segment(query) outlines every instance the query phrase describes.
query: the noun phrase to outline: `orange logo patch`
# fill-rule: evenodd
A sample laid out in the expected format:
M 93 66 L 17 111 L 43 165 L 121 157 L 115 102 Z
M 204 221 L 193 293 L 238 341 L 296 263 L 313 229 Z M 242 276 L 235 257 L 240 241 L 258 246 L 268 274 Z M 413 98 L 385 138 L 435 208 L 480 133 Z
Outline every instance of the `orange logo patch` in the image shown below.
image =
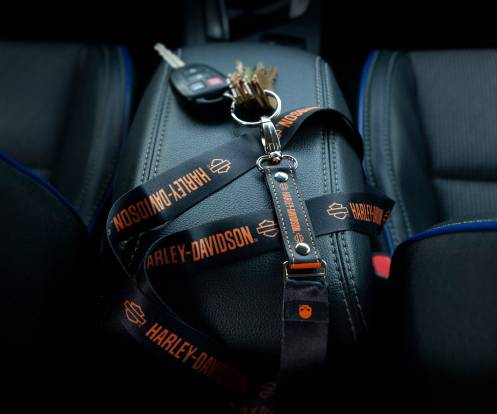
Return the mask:
M 333 203 L 328 207 L 327 211 L 328 215 L 340 220 L 343 220 L 347 218 L 349 213 L 348 208 L 339 203 Z
M 211 163 L 209 168 L 211 172 L 218 174 L 222 174 L 226 173 L 230 170 L 231 166 L 231 162 L 229 160 L 219 159 L 212 159 Z
M 141 307 L 141 306 L 130 300 L 126 300 L 124 303 L 124 309 L 127 320 L 136 326 L 141 327 L 146 324 L 145 315 Z
M 312 308 L 310 305 L 302 304 L 300 305 L 299 306 L 299 315 L 301 318 L 306 320 L 312 317 Z
M 266 219 L 261 222 L 258 225 L 257 229 L 256 229 L 258 234 L 269 238 L 273 238 L 277 236 L 279 232 L 278 224 L 271 220 Z

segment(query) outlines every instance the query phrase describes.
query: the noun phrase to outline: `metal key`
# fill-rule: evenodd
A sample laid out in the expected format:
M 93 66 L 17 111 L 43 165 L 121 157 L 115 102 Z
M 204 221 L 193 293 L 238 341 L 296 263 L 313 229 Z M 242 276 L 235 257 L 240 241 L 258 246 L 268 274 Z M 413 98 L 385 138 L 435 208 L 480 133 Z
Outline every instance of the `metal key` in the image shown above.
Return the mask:
M 189 103 L 203 104 L 216 103 L 223 99 L 223 94 L 228 88 L 228 84 L 225 75 L 213 68 L 207 65 L 194 63 L 187 64 L 173 52 L 165 47 L 163 44 L 158 43 L 153 47 L 165 61 L 171 66 L 172 70 L 170 81 L 176 91 Z
M 164 46 L 164 45 L 160 43 L 155 43 L 154 48 L 163 59 L 174 69 L 178 69 L 178 68 L 186 66 L 185 62 L 182 59 L 169 49 Z
M 258 63 L 255 68 L 243 65 L 240 61 L 236 61 L 236 71 L 228 75 L 228 82 L 233 96 L 238 105 L 248 107 L 253 106 L 257 106 L 262 109 L 266 110 L 270 110 L 274 109 L 274 103 L 270 101 L 269 97 L 264 91 L 274 89 L 274 83 L 277 73 L 276 67 L 272 66 L 267 70 L 262 63 Z

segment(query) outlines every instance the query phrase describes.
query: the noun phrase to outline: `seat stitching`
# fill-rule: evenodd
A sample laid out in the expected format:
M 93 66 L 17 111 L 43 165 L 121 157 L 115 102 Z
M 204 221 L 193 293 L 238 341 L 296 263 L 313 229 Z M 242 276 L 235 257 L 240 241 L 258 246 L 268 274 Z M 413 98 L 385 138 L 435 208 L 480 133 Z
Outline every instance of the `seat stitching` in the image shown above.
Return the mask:
M 158 170 L 159 162 L 161 158 L 161 153 L 163 142 L 165 137 L 167 122 L 169 116 L 169 112 L 171 107 L 171 100 L 170 98 L 171 96 L 169 88 L 165 100 L 166 101 L 165 106 L 165 110 L 164 115 L 161 119 L 160 133 L 159 137 L 160 137 L 155 157 L 154 169 L 152 174 L 154 177 L 158 175 Z M 149 174 L 149 178 L 151 178 L 150 176 Z
M 160 90 L 160 95 L 158 103 L 155 109 L 154 119 L 152 125 L 152 127 L 150 131 L 149 138 L 146 150 L 146 154 L 143 166 L 140 182 L 143 183 L 145 179 L 146 166 L 150 152 L 153 139 L 156 132 L 156 128 L 160 115 L 162 111 L 166 94 L 168 88 L 163 86 Z M 168 77 L 169 69 L 169 64 L 165 63 L 164 79 Z
M 343 231 L 342 233 L 341 231 L 339 240 L 338 233 L 336 237 L 337 246 L 340 240 L 344 247 L 345 257 L 345 263 L 347 264 L 347 268 L 341 268 L 345 278 L 351 282 L 354 298 L 362 321 L 365 327 L 366 324 L 364 315 L 356 287 L 355 281 L 348 252 L 348 245 L 345 239 Z M 332 130 L 332 151 L 333 165 L 335 184 L 335 191 L 340 191 L 340 187 L 338 177 L 337 142 L 337 136 L 334 130 Z M 357 337 L 357 331 L 355 325 L 353 325 L 351 312 L 349 310 L 351 326 L 354 326 L 353 333 L 355 340 Z M 325 75 L 327 89 L 331 89 L 328 77 Z M 346 302 L 348 306 L 348 300 L 345 298 Z M 339 249 L 336 254 L 340 254 Z
M 337 280 L 339 285 L 349 323 L 351 333 L 355 341 L 357 336 L 351 313 L 345 292 L 344 284 L 341 277 L 341 269 L 338 262 L 338 253 L 334 243 L 338 241 L 331 234 L 328 239 L 331 246 L 332 255 L 332 259 L 338 276 Z M 327 87 L 322 80 L 321 72 L 320 57 L 316 56 L 316 84 L 321 86 L 324 88 L 317 88 L 318 93 L 317 96 L 317 102 L 320 107 L 323 104 L 328 105 L 327 98 L 328 95 L 323 93 L 323 90 Z M 332 150 L 332 156 L 335 156 L 334 144 L 336 139 L 335 132 L 332 128 L 331 130 Z M 332 165 L 333 171 L 333 176 L 337 187 L 338 185 L 336 170 L 336 159 Z M 323 175 L 325 171 L 323 167 Z M 329 134 L 329 130 L 327 128 L 328 134 Z M 326 137 L 329 139 L 329 135 Z
M 349 254 L 348 243 L 345 237 L 345 232 L 339 232 L 340 237 L 339 239 L 338 234 L 336 238 L 337 242 L 341 241 L 344 250 L 346 267 L 343 268 L 343 272 L 344 276 L 350 283 L 352 290 L 356 306 L 362 323 L 365 328 L 367 328 L 366 318 L 364 314 L 363 309 L 358 292 L 357 286 L 355 280 L 355 276 L 353 271 Z M 337 158 L 336 139 L 336 135 L 333 131 L 333 150 L 335 177 L 336 191 L 340 191 L 338 179 L 338 163 Z M 331 91 L 331 85 L 329 85 L 329 76 L 325 76 L 326 82 Z
M 338 280 L 342 294 L 349 323 L 350 328 L 354 341 L 357 339 L 357 333 L 353 322 L 351 313 L 345 293 L 344 285 L 342 280 L 340 276 L 341 270 L 338 261 L 338 253 L 336 250 L 333 242 L 334 234 L 331 234 L 330 237 L 332 253 L 332 257 L 334 265 L 339 276 Z
M 354 279 L 353 274 L 350 257 L 348 251 L 348 245 L 345 239 L 345 232 L 339 232 L 342 243 L 344 247 L 345 261 L 350 276 L 349 279 L 351 281 L 352 289 L 353 290 L 357 308 L 359 312 L 360 317 L 364 327 L 367 328 L 367 324 L 365 316 L 361 302 L 358 293 L 357 286 L 355 282 L 355 277 Z
M 277 192 L 275 186 L 274 180 L 270 170 L 266 169 L 266 174 L 269 180 L 274 198 L 276 202 L 276 207 L 279 213 L 279 217 L 283 217 L 280 203 Z M 292 264 L 295 263 L 295 259 L 291 243 L 289 237 L 285 222 L 285 220 L 281 220 L 281 224 L 284 236 L 287 243 L 288 249 L 290 253 L 291 259 Z
M 385 139 L 383 140 L 384 146 L 384 150 L 387 156 L 386 161 L 387 172 L 390 178 L 392 183 L 396 201 L 400 209 L 402 218 L 408 234 L 412 234 L 412 229 L 409 223 L 405 206 L 395 174 L 393 163 L 392 142 L 390 132 L 390 120 L 391 122 L 389 107 L 390 102 L 393 73 L 397 65 L 400 52 L 396 52 L 390 57 L 388 66 L 386 84 L 386 96 L 387 102 L 385 114 L 386 118 L 386 130 Z M 392 231 L 392 235 L 396 240 L 397 245 L 400 241 L 391 220 L 388 224 Z
M 290 168 L 290 174 L 292 178 L 299 202 L 301 210 L 303 213 L 307 231 L 313 248 L 316 259 L 319 259 L 319 255 L 318 253 L 316 244 L 309 220 L 307 214 L 304 202 L 297 184 L 293 168 Z
M 159 163 L 161 159 L 162 153 L 162 147 L 166 133 L 167 125 L 172 105 L 171 91 L 168 87 L 166 95 L 166 102 L 165 107 L 166 107 L 164 115 L 160 120 L 161 124 L 162 124 L 161 129 L 159 145 L 157 149 L 156 159 L 155 162 L 153 175 L 157 177 Z M 178 49 L 177 53 L 178 57 L 181 57 L 181 49 Z
M 140 182 L 143 184 L 145 177 L 146 168 L 154 136 L 156 136 L 156 129 L 159 117 L 162 112 L 166 95 L 168 89 L 166 83 L 166 87 L 161 87 L 159 91 L 160 93 L 159 100 L 155 108 L 155 112 L 151 130 L 149 136 L 149 140 L 147 146 Z M 127 265 L 128 269 L 130 267 L 135 257 L 139 247 L 141 240 L 141 233 L 137 238 L 134 248 Z M 169 65 L 165 64 L 164 78 L 167 78 L 169 71 Z

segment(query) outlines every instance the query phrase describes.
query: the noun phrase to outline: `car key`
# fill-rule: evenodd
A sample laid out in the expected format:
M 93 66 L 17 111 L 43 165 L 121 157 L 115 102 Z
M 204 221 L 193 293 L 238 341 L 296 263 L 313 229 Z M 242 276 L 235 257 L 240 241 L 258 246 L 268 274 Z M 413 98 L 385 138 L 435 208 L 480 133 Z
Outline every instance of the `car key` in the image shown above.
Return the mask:
M 227 78 L 231 93 L 237 104 L 241 106 L 252 105 L 257 104 L 260 108 L 270 110 L 274 109 L 273 104 L 270 100 L 265 90 L 274 91 L 274 85 L 277 75 L 277 70 L 275 66 L 267 68 L 259 62 L 256 67 L 247 66 L 243 65 L 241 61 L 236 61 L 236 71 L 232 73 L 228 74 Z
M 197 63 L 187 64 L 161 43 L 157 43 L 154 48 L 165 61 L 171 66 L 172 70 L 170 81 L 174 88 L 186 101 L 199 104 L 217 103 L 224 99 L 223 94 L 228 88 L 226 76 L 212 67 L 202 64 Z

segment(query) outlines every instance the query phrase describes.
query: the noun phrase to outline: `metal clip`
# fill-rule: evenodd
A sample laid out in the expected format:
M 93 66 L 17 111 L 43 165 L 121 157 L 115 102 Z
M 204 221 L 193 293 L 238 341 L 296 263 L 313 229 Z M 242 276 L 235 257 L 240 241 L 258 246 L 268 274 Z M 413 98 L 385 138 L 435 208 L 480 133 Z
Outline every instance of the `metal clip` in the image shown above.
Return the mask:
M 266 116 L 261 116 L 261 139 L 266 155 L 270 157 L 274 162 L 280 162 L 282 157 L 281 150 L 281 146 L 279 138 L 275 127 L 272 121 Z
M 285 159 L 290 160 L 293 164 L 293 168 L 295 171 L 298 167 L 298 162 L 293 156 L 286 154 L 280 154 L 280 159 L 273 158 L 271 154 L 269 155 L 264 155 L 258 158 L 256 162 L 256 165 L 259 171 L 263 172 L 264 171 L 264 167 L 263 163 L 267 161 L 274 163 L 273 164 L 278 163 Z

